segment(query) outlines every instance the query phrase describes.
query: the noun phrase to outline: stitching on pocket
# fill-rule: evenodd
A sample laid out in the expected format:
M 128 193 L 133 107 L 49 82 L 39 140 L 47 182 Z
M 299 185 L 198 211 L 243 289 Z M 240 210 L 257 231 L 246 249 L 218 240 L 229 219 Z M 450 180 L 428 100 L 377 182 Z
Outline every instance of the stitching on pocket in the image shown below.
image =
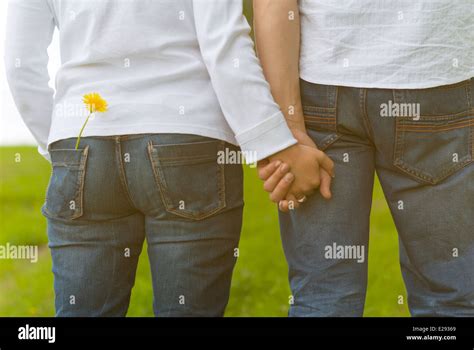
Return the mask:
M 474 123 L 472 118 L 466 121 L 461 121 L 455 122 L 453 127 L 445 127 L 448 125 L 439 125 L 434 129 L 419 129 L 423 125 L 403 124 L 401 118 L 397 118 L 396 122 L 395 131 L 394 159 L 393 162 L 394 166 L 406 173 L 424 182 L 434 185 L 442 181 L 472 162 L 472 153 L 473 155 L 472 146 L 472 132 Z M 447 168 L 436 175 L 428 174 L 423 170 L 419 168 L 415 165 L 411 165 L 404 161 L 405 150 L 406 142 L 405 138 L 408 133 L 430 133 L 435 134 L 439 132 L 449 131 L 468 128 L 468 154 L 458 161 L 456 165 Z
M 474 125 L 474 119 L 470 118 L 470 119 L 453 123 L 441 125 L 431 124 L 418 125 L 410 124 L 401 124 L 399 130 L 402 131 L 406 131 L 424 133 L 434 133 L 444 131 L 448 131 L 458 129 L 460 129 Z
M 160 178 L 161 178 L 161 174 L 158 171 L 158 165 L 154 155 L 154 146 L 152 141 L 149 141 L 148 146 L 148 155 L 150 160 L 155 182 L 159 190 L 162 201 L 166 208 L 168 206 L 168 202 L 163 191 L 163 190 Z
M 435 121 L 442 120 L 448 120 L 453 118 L 457 118 L 469 115 L 472 111 L 471 110 L 472 106 L 471 105 L 470 90 L 471 86 L 470 80 L 466 80 L 461 82 L 449 85 L 431 88 L 414 90 L 393 90 L 393 101 L 398 104 L 409 103 L 414 103 L 417 101 L 407 98 L 408 94 L 412 92 L 419 91 L 422 93 L 428 94 L 433 92 L 436 90 L 441 90 L 443 91 L 456 89 L 463 89 L 465 96 L 467 100 L 467 109 L 463 111 L 459 112 L 458 111 L 450 113 L 436 114 L 425 115 L 421 114 L 420 118 L 426 120 L 431 120 Z
M 195 220 L 202 220 L 216 214 L 217 213 L 226 207 L 225 188 L 225 183 L 224 164 L 217 164 L 217 156 L 212 158 L 208 157 L 207 159 L 211 160 L 216 159 L 218 203 L 216 207 L 209 211 L 193 212 L 185 210 L 178 210 L 174 209 L 173 203 L 170 192 L 168 190 L 164 176 L 162 172 L 160 162 L 155 146 L 151 140 L 148 145 L 148 152 L 154 176 L 155 182 L 159 190 L 162 200 L 167 212 L 171 213 L 184 218 Z M 225 142 L 219 140 L 218 151 L 224 150 L 225 146 Z M 187 157 L 177 157 L 182 162 L 174 163 L 166 163 L 166 165 L 179 165 L 183 164 L 182 160 Z M 203 156 L 201 160 L 207 158 Z M 193 164 L 192 162 L 185 164 Z M 164 158 L 167 159 L 174 159 L 172 158 Z
M 207 162 L 211 161 L 215 159 L 215 157 L 206 156 L 188 157 L 182 156 L 184 157 L 180 157 L 168 158 L 166 157 L 160 158 L 160 162 L 164 165 L 168 166 L 177 165 L 187 165 L 198 164 Z
M 472 117 L 466 120 L 456 120 L 459 118 L 464 118 L 469 116 L 474 113 L 471 107 L 468 110 L 456 113 L 440 115 L 421 115 L 420 120 L 424 124 L 405 118 L 396 118 L 395 127 L 395 140 L 393 156 L 393 165 L 402 171 L 425 183 L 433 185 L 437 184 L 469 164 L 473 161 L 473 130 L 474 120 Z M 405 154 L 406 142 L 405 138 L 408 133 L 430 133 L 435 134 L 439 132 L 446 132 L 464 128 L 468 128 L 468 154 L 461 159 L 456 165 L 449 167 L 435 175 L 428 174 L 414 165 L 410 165 L 403 160 Z M 468 102 L 470 106 L 469 80 L 441 88 L 445 89 L 464 88 Z M 406 90 L 393 90 L 393 99 L 395 103 L 405 103 L 407 100 Z
M 324 140 L 324 142 L 320 144 L 319 149 L 322 151 L 324 151 L 330 146 L 338 140 L 339 140 L 341 136 L 337 134 L 335 134 L 330 137 Z
M 321 129 L 326 130 L 337 132 L 337 108 L 325 108 L 310 106 L 303 106 L 304 114 L 304 119 L 305 123 L 310 127 L 316 128 L 320 127 Z
M 325 107 L 313 105 L 311 104 L 310 96 L 308 101 L 302 100 L 303 105 L 304 121 L 309 131 L 315 133 L 312 138 L 316 138 L 316 133 L 318 133 L 317 138 L 320 140 L 315 140 L 320 150 L 324 151 L 341 137 L 337 132 L 337 115 L 338 105 L 339 87 L 335 86 L 323 86 L 326 90 L 325 96 L 319 95 L 311 94 L 311 87 L 310 83 L 304 83 L 307 84 L 305 94 L 313 97 L 318 96 L 323 100 L 327 101 L 312 101 L 316 104 L 327 104 Z M 322 88 L 318 84 L 317 88 Z
M 85 179 L 87 164 L 89 149 L 89 145 L 87 145 L 82 151 L 81 157 L 79 163 L 71 163 L 69 164 L 65 162 L 52 162 L 53 167 L 59 167 L 73 168 L 77 167 L 77 180 L 75 186 L 75 190 L 74 199 L 76 206 L 73 215 L 69 218 L 64 218 L 52 213 L 48 208 L 47 201 L 48 203 L 48 195 L 46 198 L 46 202 L 43 208 L 44 213 L 49 217 L 54 218 L 58 218 L 64 220 L 75 220 L 83 216 L 84 210 L 84 195 Z M 49 152 L 60 151 L 72 151 L 70 150 L 59 150 L 52 150 Z M 53 169 L 51 174 L 52 176 L 54 172 L 54 168 Z M 49 191 L 48 187 L 47 194 Z M 70 204 L 68 202 L 66 205 Z
M 80 200 L 80 209 L 77 215 L 73 216 L 72 219 L 76 219 L 82 216 L 84 211 L 83 204 L 85 180 L 87 162 L 88 158 L 89 149 L 89 145 L 87 145 L 84 150 L 81 160 L 79 168 L 79 179 L 78 192 L 77 196 Z
M 436 185 L 437 184 L 466 166 L 472 162 L 472 157 L 468 156 L 462 161 L 457 163 L 457 165 L 444 171 L 440 173 L 438 177 L 428 176 L 426 175 L 420 170 L 407 164 L 402 160 L 396 160 L 394 163 L 395 166 L 401 170 L 419 179 L 432 185 Z
M 336 108 L 334 107 L 323 107 L 307 105 L 303 105 L 304 111 L 305 111 L 309 113 L 322 114 L 326 114 L 330 116 L 334 116 L 332 115 L 336 112 Z

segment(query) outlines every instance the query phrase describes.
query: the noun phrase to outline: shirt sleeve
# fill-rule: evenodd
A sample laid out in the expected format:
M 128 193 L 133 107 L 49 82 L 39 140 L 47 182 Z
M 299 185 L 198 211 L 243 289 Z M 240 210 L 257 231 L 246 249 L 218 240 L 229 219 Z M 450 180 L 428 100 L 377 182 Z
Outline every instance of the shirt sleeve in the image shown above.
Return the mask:
M 40 153 L 49 160 L 47 145 L 52 115 L 54 90 L 49 87 L 49 79 L 48 66 L 49 58 L 47 50 L 52 40 L 55 27 L 54 17 L 47 0 L 9 0 L 7 19 L 5 57 L 6 73 L 12 95 L 20 115 L 38 143 Z
M 243 14 L 243 7 L 242 0 L 193 0 L 194 17 L 197 35 L 202 55 L 210 76 L 212 84 L 224 115 L 243 151 L 247 154 L 256 154 L 257 159 L 246 160 L 250 162 L 263 159 L 297 143 L 287 125 L 284 116 L 272 97 L 269 85 L 265 79 L 250 36 L 250 27 Z

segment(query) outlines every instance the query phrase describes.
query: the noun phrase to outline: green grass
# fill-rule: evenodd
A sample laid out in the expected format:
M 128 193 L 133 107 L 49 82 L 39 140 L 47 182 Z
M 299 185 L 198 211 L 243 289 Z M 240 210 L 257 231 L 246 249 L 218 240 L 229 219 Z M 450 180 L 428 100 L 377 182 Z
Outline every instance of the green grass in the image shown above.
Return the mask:
M 47 246 L 46 223 L 40 212 L 50 172 L 50 165 L 40 157 L 33 148 L 24 147 L 0 148 L 0 244 L 40 244 L 40 258 L 37 264 L 15 260 L 0 260 L 0 316 L 54 316 L 53 277 L 51 271 L 51 260 Z M 247 169 L 245 190 L 246 196 L 245 220 L 240 247 L 240 255 L 232 283 L 231 297 L 226 316 L 283 316 L 287 314 L 290 292 L 287 281 L 287 268 L 280 242 L 276 210 L 268 201 L 255 174 L 255 170 Z M 398 262 L 398 244 L 396 232 L 378 182 L 374 192 L 374 203 L 372 212 L 369 260 L 369 282 L 365 316 L 408 316 L 406 304 L 398 305 L 398 295 L 406 296 Z M 152 316 L 152 294 L 149 265 L 145 249 L 141 258 L 128 316 Z M 21 162 L 14 162 L 17 155 L 21 155 Z

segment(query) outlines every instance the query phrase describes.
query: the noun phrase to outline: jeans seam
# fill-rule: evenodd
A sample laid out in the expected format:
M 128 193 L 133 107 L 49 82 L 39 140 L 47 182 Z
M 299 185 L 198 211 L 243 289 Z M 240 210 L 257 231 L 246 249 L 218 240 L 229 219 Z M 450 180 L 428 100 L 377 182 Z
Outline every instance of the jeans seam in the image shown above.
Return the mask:
M 115 143 L 116 147 L 115 146 L 116 158 L 117 164 L 120 181 L 122 185 L 121 189 L 128 202 L 131 206 L 132 208 L 136 208 L 136 206 L 132 200 L 128 186 L 122 159 L 122 154 L 121 141 L 120 137 L 116 137 L 115 139 Z
M 468 104 L 470 111 L 473 107 L 473 104 L 471 92 L 471 89 L 474 84 L 472 84 L 474 78 L 472 78 L 469 80 L 469 84 L 468 84 L 465 86 L 468 103 Z
M 470 129 L 469 146 L 471 162 L 473 160 L 474 146 L 474 123 L 473 121 L 470 125 Z
M 151 164 L 152 171 L 154 176 L 154 179 L 160 193 L 160 194 L 164 207 L 168 209 L 169 203 L 167 196 L 164 192 L 164 190 L 162 187 L 161 180 L 161 176 L 158 172 L 157 169 L 158 165 L 155 160 L 153 156 L 153 150 L 154 146 L 152 142 L 151 140 L 148 144 L 148 153 Z
M 400 128 L 399 118 L 396 118 L 395 123 L 395 128 L 394 133 L 395 131 L 394 146 L 394 152 L 393 159 L 394 165 L 398 167 L 402 161 L 401 160 L 402 156 L 404 153 L 404 143 L 402 139 L 402 135 L 404 135 L 403 133 L 399 133 L 399 126 Z M 398 94 L 402 92 L 396 90 L 392 90 L 393 99 L 394 103 L 398 103 Z
M 374 138 L 374 133 L 369 120 L 367 109 L 367 89 L 361 89 L 359 93 L 359 102 L 360 110 L 365 127 L 367 133 L 369 137 L 371 142 L 373 142 Z
M 421 132 L 422 133 L 434 133 L 444 131 L 448 131 L 452 130 L 461 129 L 472 126 L 474 123 L 474 121 L 469 120 L 462 123 L 453 124 L 452 126 L 442 127 L 444 126 L 421 127 L 417 127 L 405 125 L 401 125 L 399 128 L 400 131 Z
M 470 112 L 474 115 L 474 109 L 472 97 L 472 88 L 474 85 L 474 78 L 472 78 L 468 80 L 469 84 L 468 85 L 467 83 L 465 88 Z M 474 153 L 474 125 L 472 117 L 471 119 L 469 141 L 469 148 L 471 161 L 472 161 Z

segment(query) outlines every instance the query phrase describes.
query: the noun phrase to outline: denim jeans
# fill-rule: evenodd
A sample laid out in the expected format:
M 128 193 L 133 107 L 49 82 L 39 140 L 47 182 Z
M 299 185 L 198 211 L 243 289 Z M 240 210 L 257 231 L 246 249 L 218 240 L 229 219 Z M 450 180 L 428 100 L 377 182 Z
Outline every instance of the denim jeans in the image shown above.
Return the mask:
M 43 211 L 48 220 L 49 245 L 52 253 L 57 316 L 126 316 L 139 258 L 145 238 L 147 242 L 154 292 L 154 311 L 156 316 L 222 316 L 228 300 L 231 278 L 236 259 L 235 252 L 239 242 L 243 207 L 243 174 L 241 165 L 219 164 L 218 152 L 226 148 L 238 152 L 236 147 L 224 142 L 199 136 L 164 134 L 82 138 L 79 150 L 74 150 L 76 139 L 69 139 L 56 142 L 50 148 L 53 170 Z
M 369 89 L 321 85 L 301 81 L 302 98 L 307 129 L 310 136 L 335 162 L 336 177 L 333 183 L 333 199 L 329 201 L 315 195 L 299 209 L 289 214 L 281 214 L 280 219 L 283 245 L 289 266 L 289 276 L 294 300 L 289 316 L 362 316 L 366 297 L 369 224 L 375 170 L 379 178 L 399 234 L 399 251 L 401 268 L 408 295 L 408 303 L 412 316 L 474 316 L 474 177 L 473 154 L 474 114 L 474 78 L 457 84 L 427 89 L 409 90 Z M 364 254 L 363 259 L 354 256 L 357 249 Z M 397 296 L 394 292 L 393 303 L 397 302 Z

